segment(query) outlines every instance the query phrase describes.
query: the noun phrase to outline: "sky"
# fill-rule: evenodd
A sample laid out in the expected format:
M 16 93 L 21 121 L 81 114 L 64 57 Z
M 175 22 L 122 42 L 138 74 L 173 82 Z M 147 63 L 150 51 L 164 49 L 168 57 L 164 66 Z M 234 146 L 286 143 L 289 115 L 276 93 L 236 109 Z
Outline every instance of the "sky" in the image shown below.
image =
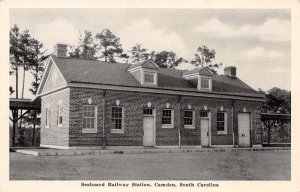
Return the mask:
M 222 75 L 225 66 L 237 66 L 237 76 L 255 90 L 260 88 L 266 91 L 274 87 L 278 87 L 282 89 L 291 90 L 291 27 L 290 10 L 278 9 L 258 9 L 254 10 L 242 9 L 10 9 L 10 27 L 16 24 L 22 30 L 28 29 L 32 36 L 42 42 L 49 53 L 53 53 L 53 48 L 56 43 L 64 43 L 77 46 L 79 34 L 86 30 L 91 31 L 94 35 L 107 28 L 120 38 L 124 51 L 129 51 L 137 42 L 150 51 L 172 51 L 188 60 L 192 60 L 197 49 L 200 45 L 204 45 L 216 51 L 216 62 L 224 64 L 217 72 Z M 32 79 L 31 74 L 27 73 L 25 84 L 25 98 L 33 98 L 28 90 Z M 178 69 L 193 69 L 191 64 L 182 64 Z M 10 82 L 14 88 L 15 78 L 11 75 Z M 19 88 L 22 82 L 20 81 Z

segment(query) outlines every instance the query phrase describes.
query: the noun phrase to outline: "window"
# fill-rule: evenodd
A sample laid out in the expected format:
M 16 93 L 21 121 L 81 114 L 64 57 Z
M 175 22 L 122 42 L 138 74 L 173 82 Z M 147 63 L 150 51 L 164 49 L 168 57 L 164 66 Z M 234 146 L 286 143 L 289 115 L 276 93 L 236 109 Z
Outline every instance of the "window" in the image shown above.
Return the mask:
M 195 128 L 194 125 L 194 111 L 190 110 L 185 110 L 184 113 L 184 128 Z
M 206 111 L 200 111 L 200 117 L 203 118 L 208 118 L 208 112 Z
M 144 108 L 143 111 L 143 115 L 148 116 L 152 116 L 153 114 L 153 109 L 151 108 Z
M 227 123 L 226 116 L 227 116 L 225 112 L 218 112 L 217 115 L 217 133 L 222 134 L 226 134 L 227 132 Z
M 206 89 L 210 89 L 210 78 L 207 78 L 201 77 L 201 88 Z
M 60 106 L 58 106 L 57 121 L 57 126 L 60 127 L 62 126 L 62 109 L 64 109 Z
M 162 128 L 173 128 L 174 126 L 173 110 L 171 109 L 164 109 L 162 112 Z
M 112 132 L 115 133 L 123 133 L 123 109 L 124 108 L 115 106 L 113 107 L 112 108 L 112 121 L 113 127 Z
M 147 83 L 155 84 L 154 79 L 154 73 L 148 72 L 144 72 L 144 82 Z
M 92 105 L 84 105 L 83 108 L 83 123 L 82 132 L 85 133 L 96 133 L 97 131 L 97 107 Z
M 50 120 L 50 111 L 47 107 L 46 110 L 46 116 L 45 114 L 46 118 L 46 128 L 49 128 L 50 124 L 49 122 Z

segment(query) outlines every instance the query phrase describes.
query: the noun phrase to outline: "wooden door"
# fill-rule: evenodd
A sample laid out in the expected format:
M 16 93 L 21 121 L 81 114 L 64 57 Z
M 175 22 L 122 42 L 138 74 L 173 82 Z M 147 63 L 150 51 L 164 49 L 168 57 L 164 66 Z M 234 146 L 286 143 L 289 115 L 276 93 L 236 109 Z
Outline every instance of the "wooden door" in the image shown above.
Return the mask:
M 144 132 L 143 141 L 143 146 L 154 146 L 154 116 L 144 116 L 143 119 L 143 128 Z
M 208 147 L 209 145 L 209 119 L 207 118 L 202 118 L 201 121 L 201 146 Z
M 250 141 L 250 113 L 239 113 L 238 116 L 238 124 L 239 146 L 242 147 L 249 147 L 251 146 Z

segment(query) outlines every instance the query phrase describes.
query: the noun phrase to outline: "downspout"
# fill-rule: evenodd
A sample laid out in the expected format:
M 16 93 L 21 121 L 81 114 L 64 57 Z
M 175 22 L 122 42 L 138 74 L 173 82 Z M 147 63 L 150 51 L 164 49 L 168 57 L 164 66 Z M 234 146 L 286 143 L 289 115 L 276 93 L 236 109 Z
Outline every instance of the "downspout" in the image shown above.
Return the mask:
M 178 97 L 179 111 L 179 119 L 178 134 L 178 145 L 180 149 L 181 147 L 181 125 L 182 127 L 181 122 L 181 96 Z
M 234 130 L 234 121 L 233 123 L 234 117 L 233 119 L 234 111 L 234 100 L 232 100 L 231 113 L 232 111 L 231 117 L 231 121 L 232 121 L 231 125 L 232 129 L 233 145 L 233 147 L 235 147 L 235 143 Z
M 103 121 L 102 128 L 102 149 L 105 149 L 106 145 L 105 129 L 105 118 L 106 102 L 106 97 L 105 99 L 106 95 L 106 91 L 105 89 L 102 96 L 103 110 L 103 115 L 102 113 L 103 117 L 103 119 L 102 123 Z

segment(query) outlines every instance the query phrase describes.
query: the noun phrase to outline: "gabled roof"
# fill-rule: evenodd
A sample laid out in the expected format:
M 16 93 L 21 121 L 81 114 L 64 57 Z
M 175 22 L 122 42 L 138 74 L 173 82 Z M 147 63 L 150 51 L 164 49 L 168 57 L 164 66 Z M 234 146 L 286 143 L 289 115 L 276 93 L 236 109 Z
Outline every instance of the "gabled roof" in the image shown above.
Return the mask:
M 53 55 L 51 56 L 67 83 L 85 83 L 90 84 L 111 85 L 131 87 L 144 87 L 127 70 L 133 66 L 129 64 L 112 63 L 101 61 L 70 58 L 59 58 Z M 158 83 L 157 87 L 152 87 L 152 89 L 165 89 L 183 91 L 187 91 L 198 92 L 196 87 L 190 82 L 183 78 L 181 74 L 187 73 L 186 71 L 173 69 L 162 68 L 158 68 Z M 262 97 L 259 93 L 246 84 L 238 78 L 233 78 L 223 75 L 215 75 L 212 76 L 213 87 L 212 85 L 212 93 L 223 93 L 237 95 L 250 95 L 258 97 Z
M 154 69 L 158 69 L 159 67 L 154 61 L 150 59 L 151 60 L 148 60 L 134 64 L 129 67 L 128 70 L 134 69 L 140 67 Z
M 197 74 L 211 76 L 215 74 L 209 67 L 205 67 L 201 68 L 196 68 L 192 70 L 185 70 L 182 75 L 183 76 L 185 76 L 193 74 Z

